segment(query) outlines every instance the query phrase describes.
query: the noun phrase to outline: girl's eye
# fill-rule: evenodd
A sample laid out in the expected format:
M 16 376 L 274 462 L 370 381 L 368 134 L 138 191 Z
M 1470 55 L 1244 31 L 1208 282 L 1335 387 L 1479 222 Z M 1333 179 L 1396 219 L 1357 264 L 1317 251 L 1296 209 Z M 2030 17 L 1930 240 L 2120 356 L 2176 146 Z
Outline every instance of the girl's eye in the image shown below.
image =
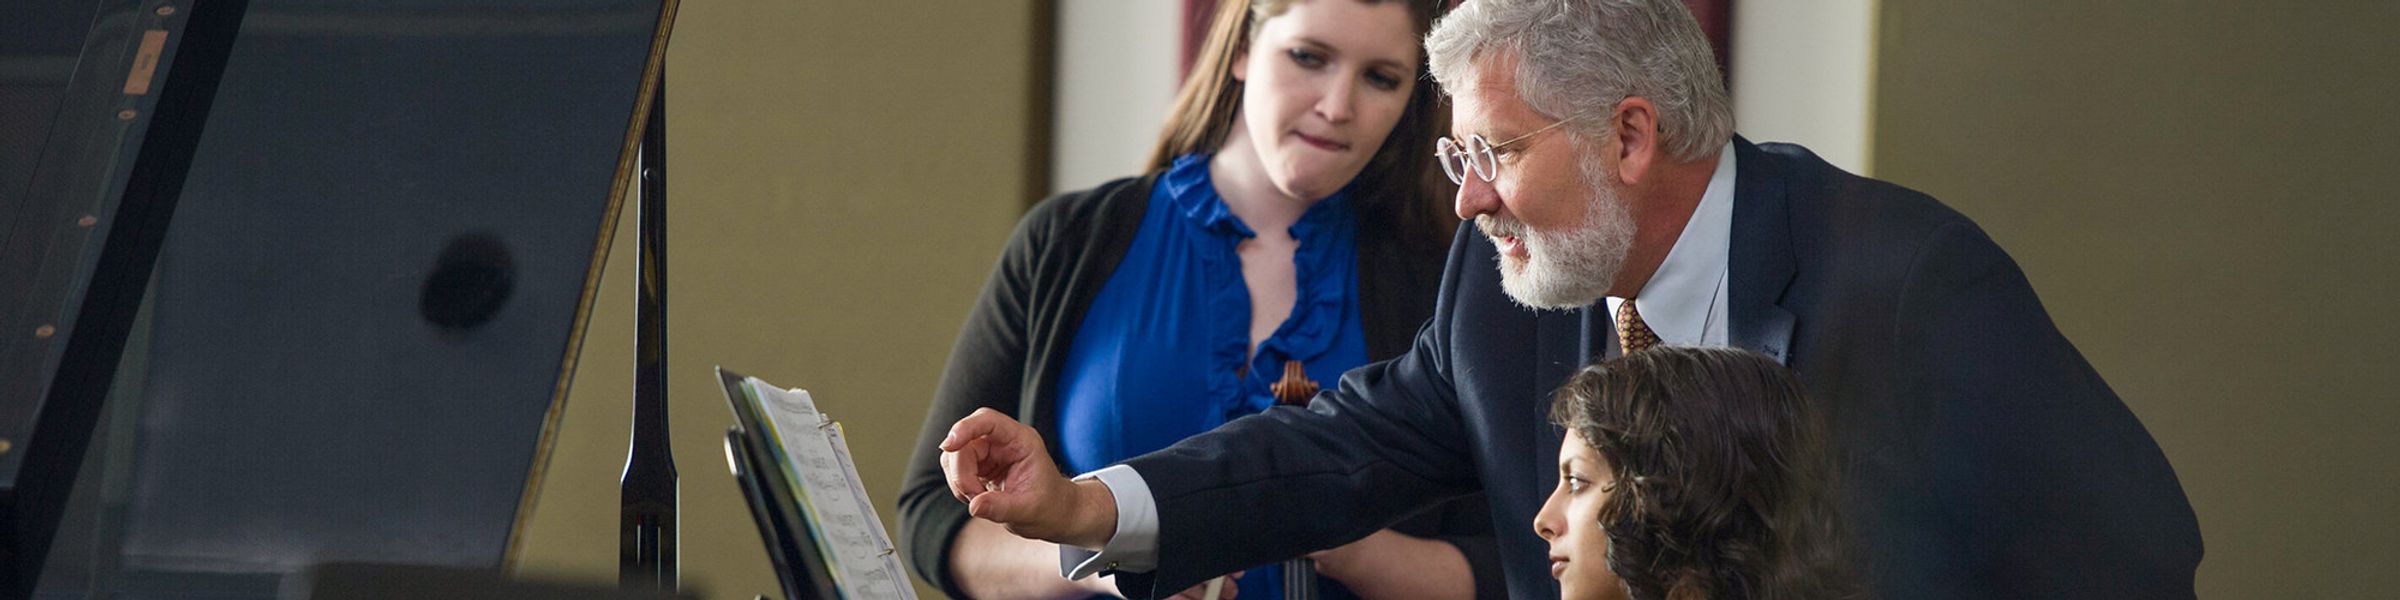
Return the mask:
M 1312 51 L 1301 48 L 1295 48 L 1286 52 L 1295 63 L 1307 68 L 1316 68 L 1322 66 L 1325 62 L 1324 57 Z
M 1380 72 L 1368 72 L 1367 77 L 1368 83 L 1377 89 L 1387 91 L 1396 91 L 1400 86 L 1400 81 L 1396 78 Z
M 1579 477 L 1573 477 L 1571 476 L 1565 479 L 1567 483 L 1570 493 L 1580 493 L 1590 484 Z

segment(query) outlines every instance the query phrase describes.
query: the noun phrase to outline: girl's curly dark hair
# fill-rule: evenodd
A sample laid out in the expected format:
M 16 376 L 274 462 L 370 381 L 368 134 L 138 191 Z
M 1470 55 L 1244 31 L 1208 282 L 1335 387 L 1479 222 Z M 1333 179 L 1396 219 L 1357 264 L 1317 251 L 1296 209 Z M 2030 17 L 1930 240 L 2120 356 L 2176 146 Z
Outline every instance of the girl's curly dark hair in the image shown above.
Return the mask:
M 1847 561 L 1843 521 L 1836 505 L 1837 477 L 1819 413 L 1788 370 L 1765 356 L 1744 350 L 1669 346 L 1653 348 L 1585 367 L 1555 393 L 1551 419 L 1574 430 L 1600 454 L 1614 473 L 1613 489 L 1598 514 L 1611 545 L 1607 563 L 1636 600 L 1816 599 L 1864 597 Z

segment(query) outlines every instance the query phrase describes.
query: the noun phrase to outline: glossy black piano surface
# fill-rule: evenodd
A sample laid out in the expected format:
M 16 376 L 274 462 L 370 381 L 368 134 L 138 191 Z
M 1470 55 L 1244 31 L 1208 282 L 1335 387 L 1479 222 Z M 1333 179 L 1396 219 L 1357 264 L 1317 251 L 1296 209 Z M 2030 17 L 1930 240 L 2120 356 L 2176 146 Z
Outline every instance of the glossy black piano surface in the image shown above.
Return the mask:
M 144 33 L 216 5 L 153 1 L 10 3 L 0 30 L 0 236 L 0 336 L 0 441 L 0 488 L 20 488 L 30 445 L 87 442 L 85 457 L 42 567 L 37 597 L 271 597 L 286 575 L 324 561 L 353 561 L 487 567 L 505 564 L 562 395 L 608 220 L 660 16 L 659 2 L 548 0 L 248 1 L 139 305 L 89 441 L 30 437 L 37 421 L 58 411 L 51 385 L 83 300 L 159 92 L 126 94 Z

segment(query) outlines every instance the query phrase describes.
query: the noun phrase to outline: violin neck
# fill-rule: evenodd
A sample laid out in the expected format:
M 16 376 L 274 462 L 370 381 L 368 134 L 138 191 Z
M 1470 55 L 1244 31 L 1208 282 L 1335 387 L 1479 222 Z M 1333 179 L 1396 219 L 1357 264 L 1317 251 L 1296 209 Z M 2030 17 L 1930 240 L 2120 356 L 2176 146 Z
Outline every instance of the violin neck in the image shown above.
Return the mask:
M 1285 600 L 1316 600 L 1318 596 L 1316 571 L 1313 559 L 1297 558 L 1284 561 L 1283 578 Z

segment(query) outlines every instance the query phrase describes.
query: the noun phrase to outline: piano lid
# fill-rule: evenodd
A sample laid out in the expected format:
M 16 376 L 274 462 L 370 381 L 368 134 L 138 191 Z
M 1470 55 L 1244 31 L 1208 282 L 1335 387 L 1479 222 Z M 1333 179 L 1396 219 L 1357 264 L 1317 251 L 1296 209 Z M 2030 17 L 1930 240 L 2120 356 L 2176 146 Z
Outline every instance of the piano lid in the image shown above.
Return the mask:
M 487 567 L 505 564 L 564 392 L 632 152 L 630 132 L 663 29 L 661 2 L 569 0 L 254 0 L 248 3 L 130 335 L 57 538 L 40 585 L 44 593 L 121 593 L 134 597 L 197 590 L 270 597 L 282 576 L 328 560 Z M 43 401 L 100 243 L 89 231 L 104 231 L 149 114 L 116 120 L 128 97 L 120 78 L 136 70 L 144 34 L 219 3 L 92 1 L 47 19 L 85 24 L 82 40 L 7 37 L 2 65 L 48 67 L 43 80 L 0 80 L 0 115 L 51 103 L 41 136 L 8 130 L 0 156 L 0 216 L 7 216 L 0 366 L 0 392 L 0 436 L 21 447 L 0 455 L 0 486 L 18 486 L 24 445 L 65 442 L 25 437 L 45 413 Z M 22 335 L 38 322 L 55 324 L 46 339 Z M 25 246 L 41 249 L 39 260 L 15 261 Z M 58 162 L 59 155 L 108 157 Z M 162 44 L 170 62 L 178 38 Z

